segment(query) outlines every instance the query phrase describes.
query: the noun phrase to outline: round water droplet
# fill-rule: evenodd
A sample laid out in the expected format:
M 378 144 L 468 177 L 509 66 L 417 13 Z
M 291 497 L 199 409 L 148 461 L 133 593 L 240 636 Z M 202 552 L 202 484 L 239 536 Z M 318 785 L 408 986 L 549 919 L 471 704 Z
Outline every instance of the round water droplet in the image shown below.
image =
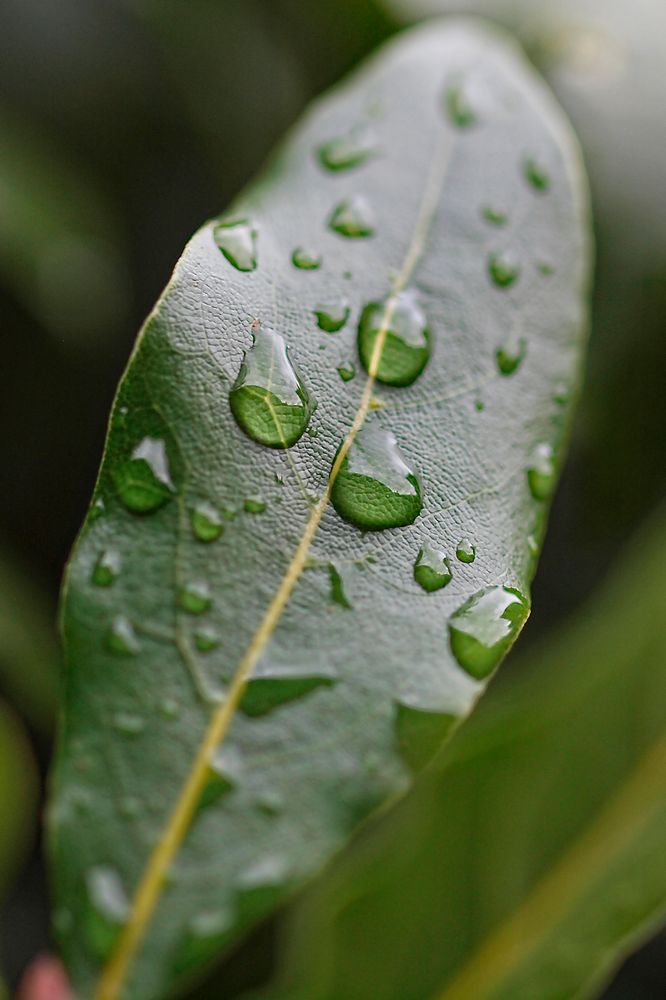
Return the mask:
M 504 226 L 508 220 L 508 215 L 503 211 L 491 205 L 483 206 L 482 215 L 486 222 L 494 226 Z
M 325 168 L 331 171 L 337 171 L 346 170 L 360 165 L 367 161 L 375 152 L 374 142 L 369 131 L 364 128 L 356 128 L 321 145 L 316 152 L 320 162 Z
M 322 261 L 321 256 L 315 254 L 302 247 L 296 247 L 292 253 L 291 259 L 294 266 L 299 269 L 304 270 L 317 270 L 321 267 Z
M 337 204 L 331 214 L 328 224 L 333 231 L 347 238 L 366 238 L 372 236 L 375 231 L 373 214 L 367 200 L 361 196 L 353 196 Z
M 367 423 L 359 432 L 340 465 L 331 490 L 331 502 L 340 516 L 363 530 L 379 530 L 412 524 L 422 509 L 421 489 L 417 476 L 404 457 L 392 433 Z
M 467 673 L 479 680 L 488 676 L 495 668 L 513 643 L 529 614 L 529 604 L 525 597 L 517 590 L 504 586 L 495 586 L 480 591 L 463 604 L 449 619 L 449 633 L 452 652 L 460 665 Z
M 257 327 L 254 332 L 253 346 L 246 352 L 237 378 L 229 397 L 232 412 L 239 426 L 252 439 L 269 447 L 286 448 L 297 442 L 306 429 L 316 405 L 290 360 L 284 339 L 271 328 Z
M 332 333 L 338 332 L 346 323 L 350 314 L 350 308 L 345 302 L 336 304 L 328 304 L 320 305 L 314 310 L 319 328 L 327 332 Z
M 140 650 L 140 644 L 133 626 L 130 620 L 124 616 L 120 615 L 114 618 L 107 634 L 107 644 L 112 651 L 120 655 L 129 656 L 137 654 Z
M 419 552 L 414 565 L 414 577 L 417 583 L 427 592 L 434 592 L 446 586 L 453 579 L 449 563 L 444 553 L 425 544 Z
M 176 719 L 180 713 L 180 705 L 174 698 L 164 698 L 160 704 L 160 711 L 163 716 L 168 719 Z
M 128 509 L 136 513 L 149 513 L 155 511 L 173 497 L 175 490 L 171 477 L 166 446 L 164 439 L 147 436 L 134 448 L 129 459 L 119 465 L 113 472 L 113 479 L 120 498 Z
M 197 649 L 202 652 L 209 652 L 215 649 L 219 646 L 219 636 L 216 630 L 211 626 L 203 626 L 194 633 L 194 643 Z
M 509 255 L 497 254 L 492 254 L 488 260 L 488 270 L 491 278 L 495 285 L 502 288 L 507 288 L 514 284 L 519 276 L 520 269 L 513 259 Z
M 140 716 L 134 714 L 122 712 L 118 712 L 113 717 L 113 725 L 116 730 L 127 735 L 136 735 L 140 733 L 145 729 L 146 723 L 145 719 Z
M 556 472 L 552 447 L 546 443 L 542 443 L 535 449 L 533 461 L 527 471 L 528 483 L 533 497 L 540 501 L 546 500 L 551 495 L 555 482 Z
M 466 564 L 470 564 L 473 563 L 476 557 L 476 547 L 468 538 L 462 538 L 459 542 L 456 549 L 456 556 L 459 561 Z
M 528 157 L 523 164 L 523 172 L 525 177 L 531 186 L 537 191 L 543 193 L 547 192 L 550 188 L 551 184 L 551 180 L 546 168 L 534 158 Z
M 246 498 L 243 504 L 243 508 L 246 513 L 257 514 L 263 513 L 266 509 L 266 503 L 260 497 L 254 497 L 252 498 Z
M 210 608 L 212 601 L 209 585 L 204 581 L 191 581 L 181 588 L 178 594 L 178 602 L 181 609 L 190 614 L 197 615 L 202 614 Z
M 461 82 L 458 81 L 449 85 L 445 91 L 444 102 L 445 108 L 449 121 L 458 128 L 467 128 L 476 123 L 477 117 L 475 112 L 468 98 Z
M 397 295 L 378 302 L 369 303 L 363 310 L 359 323 L 357 343 L 360 357 L 366 372 L 370 370 L 378 337 L 383 333 L 383 342 L 376 370 L 376 377 L 379 381 L 396 386 L 405 386 L 411 384 L 423 370 L 430 356 L 430 337 L 425 316 L 418 302 L 416 294 L 413 290 L 405 290 Z
M 194 535 L 200 540 L 206 542 L 211 542 L 219 538 L 224 530 L 221 515 L 213 505 L 205 501 L 201 501 L 195 505 L 191 512 L 191 524 Z
M 347 382 L 351 380 L 355 377 L 356 371 L 355 367 L 352 362 L 347 365 L 341 365 L 337 367 L 337 371 L 341 379 L 345 382 Z
M 121 569 L 121 555 L 115 550 L 106 550 L 100 554 L 94 566 L 91 578 L 94 584 L 101 587 L 109 587 L 116 581 Z
M 247 219 L 234 221 L 222 222 L 216 225 L 213 230 L 213 237 L 216 244 L 228 261 L 239 271 L 248 272 L 255 270 L 257 266 L 257 231 Z
M 498 369 L 502 375 L 509 375 L 514 373 L 520 366 L 525 356 L 527 347 L 527 343 L 524 337 L 511 336 L 504 345 L 498 348 L 496 352 L 496 361 Z
M 480 399 L 476 399 L 474 402 L 475 411 L 479 412 L 483 412 L 485 409 L 485 403 Z

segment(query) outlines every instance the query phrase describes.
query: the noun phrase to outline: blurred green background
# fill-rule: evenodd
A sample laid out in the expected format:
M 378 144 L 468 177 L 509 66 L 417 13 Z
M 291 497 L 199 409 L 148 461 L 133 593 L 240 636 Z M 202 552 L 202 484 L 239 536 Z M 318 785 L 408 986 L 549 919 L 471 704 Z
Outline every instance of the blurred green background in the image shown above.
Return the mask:
M 50 750 L 58 666 L 54 621 L 60 574 L 90 495 L 101 451 L 110 401 L 139 325 L 159 294 L 188 237 L 207 218 L 219 212 L 259 168 L 272 146 L 312 97 L 330 85 L 403 24 L 432 12 L 484 13 L 515 30 L 558 94 L 579 131 L 591 176 L 598 246 L 597 280 L 587 385 L 534 590 L 534 613 L 521 643 L 521 656 L 507 661 L 498 689 L 529 668 L 531 650 L 540 650 L 596 590 L 664 493 L 666 447 L 663 426 L 666 344 L 666 7 L 661 0 L 555 0 L 546 7 L 522 0 L 98 0 L 4 0 L 0 38 L 0 291 L 3 355 L 0 431 L 0 654 L 0 891 L 3 895 L 0 947 L 5 978 L 14 985 L 29 958 L 48 945 L 46 885 L 39 857 L 38 804 Z M 656 1000 L 666 994 L 666 957 L 663 936 L 626 963 L 607 993 L 608 1000 Z M 226 995 L 233 996 L 235 985 L 257 983 L 270 967 L 273 927 L 267 927 L 226 967 Z

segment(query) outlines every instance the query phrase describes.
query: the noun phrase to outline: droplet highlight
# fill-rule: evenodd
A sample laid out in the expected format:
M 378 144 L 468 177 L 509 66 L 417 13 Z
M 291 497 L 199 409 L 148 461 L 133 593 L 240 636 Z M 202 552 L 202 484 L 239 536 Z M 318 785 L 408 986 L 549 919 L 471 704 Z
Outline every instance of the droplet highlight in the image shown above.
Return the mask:
M 328 224 L 330 229 L 342 236 L 353 239 L 362 238 L 367 238 L 374 235 L 375 230 L 374 217 L 368 201 L 361 196 L 353 196 L 338 204 L 333 210 L 329 218 Z
M 122 564 L 120 553 L 115 550 L 105 550 L 99 556 L 93 568 L 91 577 L 92 581 L 96 586 L 105 587 L 111 586 L 119 576 Z
M 529 614 L 529 602 L 519 591 L 505 586 L 493 586 L 480 591 L 463 604 L 449 619 L 449 634 L 451 649 L 459 665 L 469 674 L 480 681 L 493 671 L 514 642 Z
M 408 289 L 380 302 L 369 303 L 363 310 L 359 323 L 358 334 L 358 350 L 364 369 L 369 373 L 378 337 L 384 336 L 376 372 L 376 380 L 394 386 L 407 386 L 414 382 L 423 370 L 430 356 L 430 336 L 425 315 L 419 304 L 415 291 Z
M 217 630 L 211 626 L 202 626 L 195 631 L 193 636 L 195 647 L 201 652 L 211 652 L 219 646 L 220 640 Z
M 127 617 L 120 615 L 114 618 L 108 631 L 106 639 L 109 649 L 116 654 L 123 656 L 132 656 L 136 654 L 140 651 L 140 644 L 133 625 Z
M 189 614 L 196 615 L 202 614 L 210 608 L 212 601 L 211 593 L 208 584 L 204 581 L 192 581 L 185 584 L 178 592 L 178 603 L 181 609 Z
M 419 551 L 414 566 L 414 579 L 426 592 L 430 593 L 440 590 L 450 583 L 452 576 L 450 565 L 444 553 L 435 548 L 425 545 Z
M 192 530 L 197 539 L 204 542 L 210 542 L 214 541 L 220 537 L 224 530 L 224 526 L 222 517 L 219 512 L 213 505 L 206 501 L 201 501 L 192 508 L 190 515 Z
M 456 548 L 456 557 L 461 563 L 470 564 L 474 562 L 476 557 L 476 546 L 467 538 L 463 538 L 459 542 Z
M 240 220 L 219 223 L 213 227 L 213 238 L 216 245 L 230 264 L 240 271 L 249 273 L 257 268 L 257 231 L 247 219 Z

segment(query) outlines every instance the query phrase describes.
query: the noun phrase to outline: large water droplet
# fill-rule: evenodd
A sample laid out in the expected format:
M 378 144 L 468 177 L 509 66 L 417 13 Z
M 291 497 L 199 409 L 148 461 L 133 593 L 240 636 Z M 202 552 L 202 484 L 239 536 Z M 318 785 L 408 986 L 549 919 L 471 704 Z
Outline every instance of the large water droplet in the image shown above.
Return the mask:
M 488 260 L 488 268 L 490 276 L 495 285 L 502 288 L 507 288 L 514 284 L 519 276 L 520 268 L 511 256 L 497 253 L 491 255 Z
M 315 405 L 300 376 L 290 361 L 284 339 L 271 328 L 257 327 L 254 332 L 253 346 L 246 352 L 237 378 L 229 397 L 232 412 L 241 429 L 254 440 L 269 447 L 286 448 L 297 442 L 306 429 Z
M 329 219 L 329 227 L 334 231 L 347 238 L 364 238 L 372 236 L 375 230 L 373 214 L 367 200 L 361 196 L 353 196 L 337 204 Z
M 449 563 L 444 553 L 425 544 L 419 552 L 414 565 L 414 577 L 417 583 L 427 592 L 433 592 L 443 588 L 451 581 L 452 575 Z
M 460 81 L 456 81 L 448 86 L 445 92 L 444 102 L 447 115 L 452 124 L 459 128 L 467 128 L 474 124 L 477 120 L 476 114 L 468 98 L 464 88 Z
M 468 538 L 464 538 L 459 541 L 456 550 L 456 556 L 459 561 L 463 563 L 469 564 L 473 563 L 476 557 L 476 547 Z
M 333 602 L 346 609 L 351 609 L 352 606 L 345 593 L 343 580 L 337 568 L 331 563 L 328 567 L 330 586 L 330 597 Z
M 86 875 L 87 902 L 84 919 L 84 931 L 87 942 L 92 952 L 99 958 L 105 958 L 111 951 L 128 916 L 129 910 L 129 903 L 120 877 L 114 869 L 106 866 L 96 866 L 88 871 Z
M 403 758 L 412 771 L 418 771 L 434 756 L 457 721 L 456 717 L 449 714 L 422 710 L 403 703 L 397 703 L 396 708 L 395 726 L 398 748 Z
M 496 352 L 496 361 L 498 369 L 502 375 L 509 375 L 515 372 L 520 366 L 525 356 L 527 347 L 526 338 L 512 335 L 503 346 L 499 347 Z
M 105 587 L 111 586 L 117 578 L 121 569 L 121 557 L 119 552 L 115 550 L 106 550 L 100 554 L 94 566 L 91 578 L 93 583 L 98 586 Z
M 320 256 L 302 247 L 297 247 L 292 254 L 292 262 L 295 267 L 302 270 L 318 270 L 321 266 L 322 260 Z
M 119 615 L 114 618 L 107 634 L 107 644 L 112 651 L 120 655 L 129 656 L 137 654 L 140 650 L 140 644 L 133 626 L 130 620 L 126 616 Z
M 210 608 L 212 601 L 211 593 L 208 584 L 204 581 L 192 581 L 187 583 L 179 590 L 178 597 L 178 602 L 181 609 L 190 614 L 197 615 L 202 614 Z
M 513 643 L 529 614 L 529 605 L 525 597 L 517 590 L 504 586 L 495 586 L 480 591 L 474 595 L 453 614 L 449 621 L 449 630 L 451 649 L 460 666 L 475 679 L 483 679 L 492 672 Z
M 336 370 L 343 382 L 349 382 L 355 377 L 356 371 L 355 367 L 352 362 L 347 365 L 339 365 Z
M 527 180 L 534 189 L 542 193 L 546 192 L 550 189 L 551 183 L 551 179 L 545 167 L 534 158 L 528 157 L 523 164 L 523 169 L 524 175 Z
M 548 499 L 552 492 L 555 483 L 556 471 L 552 447 L 546 443 L 541 443 L 535 450 L 532 463 L 527 471 L 528 482 L 531 493 L 534 498 L 541 501 Z
M 416 475 L 405 459 L 393 434 L 372 424 L 366 424 L 358 433 L 339 469 L 331 490 L 331 502 L 340 516 L 363 530 L 378 530 L 412 524 L 422 509 L 421 489 Z
M 200 540 L 206 542 L 211 542 L 217 539 L 224 532 L 224 527 L 220 513 L 213 505 L 206 501 L 201 501 L 194 506 L 191 512 L 191 524 L 194 535 Z
M 350 308 L 345 302 L 334 304 L 326 304 L 320 305 L 314 310 L 319 328 L 327 332 L 332 333 L 338 332 L 346 323 L 350 314 Z
M 411 384 L 423 370 L 430 356 L 430 337 L 425 316 L 414 291 L 408 289 L 384 300 L 366 305 L 359 320 L 358 339 L 358 351 L 365 370 L 369 372 L 375 346 L 380 332 L 385 331 L 376 377 L 379 381 L 396 386 L 405 386 Z
M 171 477 L 166 446 L 164 439 L 147 436 L 133 450 L 131 457 L 114 470 L 113 479 L 120 498 L 128 509 L 136 513 L 148 513 L 156 510 L 173 497 L 175 489 Z
M 317 153 L 319 160 L 324 167 L 331 171 L 346 170 L 360 165 L 368 160 L 375 152 L 375 146 L 370 132 L 364 128 L 356 128 L 323 144 L 318 148 Z
M 256 247 L 257 233 L 248 219 L 218 223 L 213 230 L 214 241 L 225 257 L 237 270 L 245 272 L 253 271 L 257 266 L 257 251 Z

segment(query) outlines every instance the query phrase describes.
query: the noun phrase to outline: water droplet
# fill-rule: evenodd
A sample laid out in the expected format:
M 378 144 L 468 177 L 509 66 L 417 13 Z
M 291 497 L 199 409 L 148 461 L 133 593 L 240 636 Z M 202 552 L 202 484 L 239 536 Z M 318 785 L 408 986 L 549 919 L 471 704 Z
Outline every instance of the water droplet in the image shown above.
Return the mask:
M 318 270 L 321 266 L 322 261 L 321 257 L 302 247 L 296 247 L 293 252 L 291 259 L 294 266 L 299 269 L 304 270 Z
M 496 352 L 496 361 L 498 369 L 502 375 L 509 375 L 515 372 L 520 366 L 525 356 L 527 347 L 527 343 L 525 338 L 512 335 L 503 346 L 499 347 Z
M 130 458 L 113 471 L 113 479 L 120 498 L 129 510 L 136 513 L 147 513 L 155 511 L 173 497 L 175 488 L 171 478 L 166 445 L 164 439 L 147 436 L 134 448 Z
M 325 168 L 331 171 L 337 171 L 346 170 L 360 165 L 367 161 L 375 152 L 375 146 L 372 136 L 366 128 L 356 128 L 321 145 L 317 151 L 318 159 Z
M 209 652 L 215 649 L 219 646 L 219 636 L 214 627 L 205 625 L 198 629 L 194 634 L 194 643 L 197 649 L 201 652 Z
M 185 936 L 177 952 L 173 967 L 175 975 L 181 975 L 208 963 L 221 950 L 226 933 L 233 924 L 233 915 L 230 908 L 225 909 L 202 912 L 191 919 L 188 923 Z
M 457 82 L 449 85 L 446 90 L 445 95 L 445 109 L 448 117 L 452 124 L 460 128 L 467 128 L 476 123 L 477 117 L 475 112 L 470 103 L 461 82 Z
M 254 332 L 253 346 L 246 352 L 238 376 L 230 393 L 230 406 L 236 421 L 243 431 L 254 440 L 269 447 L 286 448 L 297 442 L 306 429 L 315 405 L 298 373 L 290 361 L 284 339 L 270 328 L 257 327 Z
M 554 274 L 555 270 L 554 266 L 548 262 L 544 261 L 539 261 L 541 262 L 537 262 L 537 269 L 539 273 L 545 276 L 550 276 Z
M 89 521 L 93 522 L 103 515 L 105 511 L 105 503 L 102 497 L 98 497 L 91 505 L 88 516 Z
M 224 520 L 228 521 L 232 521 L 236 518 L 237 514 L 236 510 L 230 507 L 226 507 L 221 509 L 221 514 Z
M 256 497 L 254 498 L 247 498 L 244 500 L 243 507 L 244 511 L 248 513 L 257 514 L 263 513 L 266 509 L 266 503 L 260 498 Z
M 476 547 L 468 538 L 464 538 L 459 541 L 456 550 L 456 556 L 459 561 L 463 563 L 469 564 L 473 563 L 476 557 Z
M 366 424 L 358 433 L 340 466 L 331 490 L 331 502 L 340 516 L 363 530 L 378 530 L 412 524 L 422 509 L 421 489 L 416 475 L 405 459 L 393 434 L 372 424 Z
M 453 715 L 419 709 L 403 703 L 397 703 L 395 720 L 396 736 L 399 752 L 411 770 L 418 771 L 429 762 L 443 743 L 446 737 L 458 720 Z
M 140 716 L 123 712 L 118 712 L 113 717 L 113 725 L 116 730 L 127 735 L 137 735 L 145 729 L 146 723 L 145 719 Z
M 330 582 L 330 597 L 333 602 L 346 609 L 353 608 L 345 593 L 343 580 L 337 568 L 331 563 L 328 567 L 329 578 Z
M 485 409 L 485 403 L 480 399 L 476 399 L 474 402 L 475 411 L 479 412 L 483 412 Z
M 524 176 L 532 187 L 536 190 L 543 193 L 547 192 L 550 188 L 551 184 L 551 179 L 545 167 L 534 158 L 528 157 L 523 164 L 523 168 Z
M 234 783 L 230 777 L 212 765 L 208 770 L 203 788 L 197 806 L 197 814 L 217 803 L 220 799 L 228 794 L 234 788 Z
M 457 661 L 464 670 L 477 679 L 483 679 L 492 672 L 513 643 L 529 614 L 529 605 L 525 597 L 517 590 L 504 586 L 494 586 L 480 591 L 463 604 L 449 619 L 449 630 L 451 649 Z
M 508 219 L 507 213 L 491 205 L 485 205 L 482 210 L 482 215 L 486 222 L 495 226 L 503 226 L 507 223 Z
M 213 232 L 213 237 L 216 244 L 228 261 L 239 271 L 248 272 L 255 270 L 257 266 L 257 231 L 247 219 L 225 222 L 215 225 Z
M 449 562 L 444 553 L 425 544 L 419 552 L 414 565 L 414 577 L 417 583 L 427 592 L 434 592 L 446 586 L 452 580 L 452 575 Z
M 121 569 L 121 555 L 115 550 L 106 550 L 100 554 L 94 566 L 91 578 L 93 583 L 98 586 L 105 587 L 111 586 L 117 578 Z
M 565 406 L 569 399 L 569 389 L 566 383 L 563 382 L 556 384 L 553 396 L 553 401 L 560 406 Z
M 257 799 L 257 804 L 260 810 L 267 815 L 274 816 L 282 812 L 284 808 L 284 799 L 280 792 L 276 789 L 268 789 L 260 794 Z
M 129 903 L 120 877 L 114 869 L 106 866 L 96 866 L 88 871 L 86 875 L 87 903 L 84 920 L 85 937 L 90 948 L 98 958 L 105 958 L 113 948 L 121 928 L 127 919 L 129 911 Z
M 511 257 L 507 255 L 497 254 L 492 254 L 488 260 L 488 268 L 491 279 L 498 287 L 505 288 L 509 287 L 515 283 L 521 270 Z
M 369 372 L 375 346 L 380 332 L 386 330 L 375 377 L 380 381 L 395 386 L 406 386 L 412 383 L 422 372 L 430 356 L 430 337 L 425 316 L 419 304 L 415 291 L 407 289 L 382 301 L 370 303 L 364 307 L 359 323 L 358 336 L 358 350 L 364 369 Z
M 328 304 L 320 305 L 314 310 L 318 327 L 323 330 L 330 333 L 338 332 L 346 323 L 350 314 L 350 308 L 345 302 L 336 304 Z
M 130 656 L 137 654 L 140 650 L 140 644 L 133 626 L 129 619 L 124 616 L 120 615 L 114 618 L 107 634 L 107 644 L 112 651 L 120 655 Z
M 527 471 L 528 482 L 530 491 L 535 499 L 541 501 L 548 499 L 554 487 L 556 472 L 552 447 L 546 443 L 542 443 L 535 449 L 532 463 Z
M 539 544 L 538 540 L 534 534 L 530 534 L 527 539 L 527 547 L 529 553 L 532 558 L 536 558 L 539 553 Z
M 191 524 L 194 535 L 200 540 L 206 542 L 211 542 L 219 538 L 224 530 L 221 516 L 215 507 L 208 502 L 203 501 L 196 504 L 191 512 Z
M 355 366 L 351 363 L 348 365 L 342 365 L 337 367 L 337 371 L 341 379 L 345 382 L 352 380 L 355 376 L 356 372 Z
M 138 817 L 142 812 L 141 802 L 137 797 L 127 796 L 121 799 L 119 803 L 119 810 L 122 816 L 132 819 Z
M 186 584 L 179 590 L 178 597 L 178 602 L 181 609 L 190 614 L 197 615 L 202 614 L 210 608 L 212 601 L 209 585 L 204 581 L 191 581 Z
M 367 200 L 361 196 L 353 196 L 337 204 L 330 217 L 328 224 L 331 229 L 341 235 L 348 238 L 364 238 L 372 236 L 375 231 L 373 214 Z
M 321 687 L 331 687 L 336 680 L 328 674 L 307 674 L 291 675 L 277 672 L 271 676 L 267 670 L 264 675 L 251 678 L 246 688 L 240 703 L 240 708 L 243 713 L 252 718 L 263 716 L 278 707 L 300 699 Z
M 172 720 L 178 718 L 180 711 L 180 705 L 174 698 L 164 698 L 160 704 L 160 713 L 166 718 Z

